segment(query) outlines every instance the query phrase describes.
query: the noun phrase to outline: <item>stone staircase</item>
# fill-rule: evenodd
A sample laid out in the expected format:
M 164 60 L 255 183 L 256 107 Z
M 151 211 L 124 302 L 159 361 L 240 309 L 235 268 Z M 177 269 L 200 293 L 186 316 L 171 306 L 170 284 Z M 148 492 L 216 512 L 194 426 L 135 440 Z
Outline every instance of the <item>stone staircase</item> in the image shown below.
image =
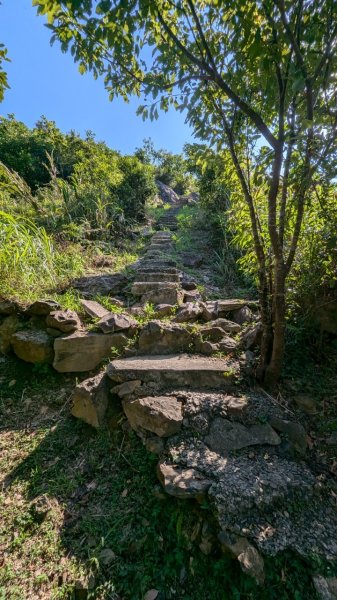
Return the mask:
M 157 476 L 166 493 L 175 497 L 193 500 L 208 506 L 217 523 L 217 529 L 203 525 L 197 537 L 200 548 L 205 554 L 213 554 L 218 547 L 238 560 L 243 571 L 252 576 L 262 585 L 264 578 L 264 555 L 274 555 L 281 550 L 290 549 L 307 558 L 313 554 L 334 561 L 337 555 L 337 521 L 334 498 L 306 464 L 307 436 L 303 427 L 278 403 L 267 397 L 263 392 L 250 389 L 244 378 L 248 361 L 252 359 L 251 349 L 257 342 L 257 325 L 251 325 L 241 332 L 246 319 L 258 320 L 255 304 L 239 300 L 202 301 L 195 284 L 184 277 L 171 255 L 174 245 L 172 231 L 176 230 L 179 207 L 174 207 L 160 220 L 146 252 L 136 266 L 131 292 L 139 304 L 132 307 L 133 314 L 142 314 L 145 305 L 154 305 L 157 317 L 141 328 L 134 348 L 109 364 L 105 372 L 78 385 L 74 393 L 72 413 L 97 427 L 106 426 L 109 420 L 109 406 L 119 398 L 129 426 L 136 432 L 149 451 L 158 455 Z

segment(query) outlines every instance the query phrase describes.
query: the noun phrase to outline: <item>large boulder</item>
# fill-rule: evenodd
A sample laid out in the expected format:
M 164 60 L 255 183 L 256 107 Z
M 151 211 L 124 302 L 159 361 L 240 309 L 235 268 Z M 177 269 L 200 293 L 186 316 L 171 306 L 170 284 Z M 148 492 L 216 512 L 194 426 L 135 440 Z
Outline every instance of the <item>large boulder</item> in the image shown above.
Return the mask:
M 89 275 L 78 278 L 72 281 L 72 285 L 75 289 L 79 290 L 84 298 L 91 298 L 98 295 L 109 296 L 120 293 L 123 293 L 128 282 L 127 276 L 118 273 L 117 274 Z
M 55 357 L 53 365 L 55 369 L 60 372 L 82 372 L 89 371 L 95 368 L 105 359 L 110 357 L 114 354 L 122 352 L 129 342 L 128 338 L 121 333 L 107 334 L 92 332 L 78 331 L 69 335 L 56 338 L 54 342 Z
M 96 428 L 102 427 L 106 425 L 106 413 L 109 401 L 109 380 L 103 372 L 96 376 L 85 380 L 77 385 L 72 397 L 72 403 L 71 414 Z
M 19 308 L 16 302 L 11 300 L 8 300 L 4 298 L 0 297 L 0 315 L 9 315 L 14 314 L 18 312 Z
M 193 342 L 193 335 L 183 327 L 174 323 L 166 323 L 156 320 L 154 320 L 147 323 L 140 333 L 139 338 L 139 350 L 141 353 L 156 354 L 173 354 L 171 353 L 186 351 Z
M 71 333 L 81 328 L 81 322 L 76 312 L 71 310 L 66 310 L 64 311 L 53 311 L 47 316 L 46 321 L 47 326 L 53 329 L 59 330 L 64 333 Z
M 179 197 L 177 193 L 170 187 L 159 180 L 156 180 L 156 184 L 158 189 L 158 193 L 161 200 L 166 204 L 175 204 L 179 202 Z
M 202 309 L 197 303 L 189 302 L 180 306 L 176 312 L 174 321 L 178 323 L 187 322 L 192 322 L 197 320 L 202 314 Z
M 53 361 L 53 348 L 52 344 L 53 340 L 44 330 L 22 330 L 13 334 L 11 338 L 11 343 L 14 353 L 21 359 L 27 362 L 35 364 L 50 363 Z
M 133 400 L 124 400 L 123 405 L 124 411 L 132 428 L 137 431 L 141 428 L 156 434 L 160 437 L 168 437 L 179 432 L 183 421 L 182 406 L 180 402 L 174 397 L 168 396 L 161 396 L 159 397 L 150 397 L 140 398 Z
M 149 303 L 152 304 L 168 304 L 173 305 L 180 304 L 182 300 L 183 296 L 182 291 L 175 288 L 165 287 L 158 289 L 149 291 L 143 294 L 141 300 L 143 304 Z

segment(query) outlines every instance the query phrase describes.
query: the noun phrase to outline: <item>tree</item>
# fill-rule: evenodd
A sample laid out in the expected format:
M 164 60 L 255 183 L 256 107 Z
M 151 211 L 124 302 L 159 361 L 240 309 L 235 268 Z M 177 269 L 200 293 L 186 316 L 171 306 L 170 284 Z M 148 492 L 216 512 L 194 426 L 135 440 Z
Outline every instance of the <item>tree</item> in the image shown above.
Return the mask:
M 332 0 L 155 0 L 102 0 L 97 3 L 90 0 L 33 0 L 40 14 L 47 14 L 54 39 L 60 39 L 62 51 L 70 49 L 82 72 L 91 69 L 95 76 L 103 75 L 110 98 L 120 95 L 127 100 L 132 93 L 152 98 L 152 103 L 141 106 L 138 112 L 145 117 L 156 118 L 158 107 L 166 111 L 171 103 L 179 110 L 184 110 L 198 137 L 228 148 L 233 168 L 248 210 L 257 265 L 263 330 L 259 376 L 272 383 L 279 377 L 284 353 L 286 295 L 286 281 L 293 264 L 310 189 L 329 163 L 336 159 L 337 94 L 336 87 L 337 4 Z M 263 229 L 255 197 L 261 187 L 263 194 L 262 213 L 267 215 L 267 229 Z

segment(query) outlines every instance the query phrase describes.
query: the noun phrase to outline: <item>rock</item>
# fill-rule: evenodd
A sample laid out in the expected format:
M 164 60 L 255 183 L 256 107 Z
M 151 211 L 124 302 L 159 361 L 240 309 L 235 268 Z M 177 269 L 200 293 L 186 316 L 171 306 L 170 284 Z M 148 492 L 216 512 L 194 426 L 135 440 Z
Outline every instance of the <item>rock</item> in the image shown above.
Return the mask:
M 7 300 L 3 298 L 0 297 L 0 315 L 11 315 L 17 313 L 19 309 L 17 303 L 11 300 Z
M 173 306 L 169 304 L 160 304 L 156 306 L 155 307 L 155 314 L 157 319 L 159 319 L 171 315 L 173 311 Z
M 110 333 L 114 333 L 120 331 L 129 330 L 131 329 L 134 334 L 138 327 L 138 322 L 134 319 L 126 315 L 122 314 L 112 313 L 108 313 L 97 322 L 97 325 L 105 334 Z
M 109 400 L 109 380 L 103 372 L 96 376 L 86 380 L 77 385 L 72 396 L 72 403 L 71 414 L 96 428 L 102 427 L 106 425 L 106 416 Z
M 153 437 L 146 438 L 145 442 L 145 446 L 147 450 L 153 454 L 160 455 L 164 452 L 165 446 L 165 444 L 162 438 L 155 436 Z
M 260 345 L 262 337 L 262 323 L 257 323 L 246 328 L 241 336 L 240 344 L 247 350 L 255 347 Z
M 200 305 L 203 311 L 202 314 L 202 318 L 206 321 L 212 321 L 218 317 L 218 313 L 217 304 L 215 301 L 208 301 L 204 303 L 200 303 Z
M 215 343 L 220 341 L 226 336 L 226 332 L 220 327 L 216 326 L 204 326 L 200 328 L 200 333 L 203 339 L 210 341 Z
M 313 579 L 314 586 L 320 600 L 337 600 L 337 577 L 324 577 L 319 575 L 315 575 Z
M 164 282 L 162 283 L 168 282 L 179 283 L 179 276 L 177 273 L 157 272 L 150 272 L 141 270 L 137 270 L 137 279 L 142 282 Z
M 237 311 L 249 304 L 253 306 L 254 306 L 258 303 L 245 300 L 237 299 L 228 299 L 224 300 L 216 300 L 217 304 L 219 316 L 221 316 L 224 314 L 231 312 Z
M 242 327 L 238 324 L 234 322 L 224 318 L 219 318 L 215 320 L 208 322 L 207 328 L 208 327 L 218 327 L 225 331 L 226 333 L 235 334 L 240 332 Z
M 158 397 L 148 397 L 131 400 L 127 400 L 123 401 L 123 407 L 128 420 L 132 428 L 137 431 L 141 428 L 151 432 L 161 437 L 168 437 L 179 432 L 183 420 L 181 403 L 174 397 L 168 396 L 162 396 Z
M 136 390 L 140 389 L 140 388 L 142 384 L 141 380 L 131 380 L 113 387 L 111 390 L 111 393 L 116 394 L 121 398 L 124 398 L 132 395 Z
M 180 304 L 182 297 L 182 292 L 175 288 L 169 288 L 165 287 L 160 289 L 150 291 L 144 294 L 141 299 L 142 303 L 145 304 L 149 303 L 152 304 L 168 304 L 173 305 Z
M 36 315 L 41 316 L 48 315 L 52 312 L 61 310 L 61 307 L 59 303 L 53 300 L 40 300 L 36 301 L 27 308 L 26 313 L 30 315 Z
M 282 441 L 269 424 L 259 425 L 254 425 L 250 427 L 246 427 L 240 423 L 232 422 L 221 417 L 216 417 L 211 423 L 209 435 L 205 437 L 205 442 L 210 449 L 224 456 L 234 451 L 254 445 L 278 445 Z
M 54 338 L 62 336 L 64 334 L 61 331 L 53 328 L 47 327 L 46 330 L 47 334 Z
M 19 318 L 15 313 L 4 318 L 0 325 L 0 354 L 6 354 L 10 350 L 11 346 L 11 339 L 13 335 L 19 328 L 21 323 Z
M 191 343 L 193 343 L 193 337 L 186 329 L 174 323 L 164 323 L 160 321 L 154 320 L 147 323 L 140 332 L 138 343 L 139 350 L 141 353 L 158 354 L 169 354 L 188 350 Z
M 188 267 L 193 269 L 201 266 L 203 262 L 203 258 L 201 256 L 197 257 L 197 256 L 184 253 L 182 256 L 182 261 L 184 266 Z
M 113 274 L 111 275 L 91 275 L 78 278 L 72 281 L 72 287 L 79 290 L 84 298 L 90 298 L 99 295 L 108 296 L 116 294 L 123 293 L 128 282 L 127 276 L 120 274 Z
M 197 290 L 192 290 L 190 291 L 186 291 L 184 294 L 183 299 L 184 303 L 196 302 L 203 299 L 199 291 Z
M 220 352 L 232 352 L 236 349 L 238 345 L 236 341 L 231 338 L 226 336 L 217 344 Z
M 318 410 L 317 409 L 317 403 L 315 399 L 309 396 L 301 394 L 294 397 L 294 401 L 300 409 L 304 412 L 309 415 L 313 415 L 317 414 Z
M 253 319 L 253 314 L 251 310 L 247 306 L 243 306 L 243 307 L 239 309 L 234 311 L 232 317 L 235 322 L 240 325 L 251 322 Z
M 269 420 L 269 424 L 277 431 L 283 433 L 288 437 L 289 441 L 293 447 L 299 454 L 303 455 L 306 453 L 307 445 L 307 436 L 306 432 L 304 428 L 301 424 L 294 422 L 274 417 Z
M 193 280 L 189 278 L 187 278 L 184 274 L 181 284 L 182 288 L 187 291 L 197 290 L 197 283 Z
M 237 558 L 243 572 L 253 577 L 259 585 L 263 584 L 265 579 L 264 566 L 264 562 L 262 557 L 254 546 L 245 538 L 223 530 L 218 536 L 222 549 L 225 553 L 229 553 L 232 557 Z
M 81 323 L 79 318 L 76 312 L 69 310 L 63 311 L 53 311 L 47 316 L 46 321 L 47 326 L 54 329 L 58 330 L 64 333 L 71 333 L 81 328 Z
M 204 341 L 200 339 L 195 342 L 195 347 L 196 351 L 206 355 L 211 355 L 219 351 L 218 346 L 218 345 L 209 341 Z
M 177 286 L 177 283 L 169 281 L 158 281 L 160 282 L 152 281 L 137 281 L 133 283 L 131 289 L 131 293 L 136 296 L 142 296 L 148 292 L 157 291 L 159 292 L 164 289 L 171 289 L 176 290 Z
M 197 303 L 188 302 L 188 303 L 181 305 L 178 309 L 175 315 L 174 321 L 178 323 L 185 322 L 192 322 L 197 320 L 202 314 L 202 309 Z
M 226 398 L 226 411 L 229 416 L 233 416 L 233 417 L 242 415 L 242 414 L 248 406 L 248 401 L 246 397 L 233 397 L 235 396 Z
M 119 383 L 131 380 L 138 379 L 148 384 L 153 382 L 161 389 L 168 386 L 175 386 L 189 387 L 193 389 L 206 389 L 211 388 L 220 389 L 225 392 L 235 388 L 235 382 L 239 372 L 239 363 L 232 359 L 195 356 L 183 354 L 167 356 L 163 355 L 138 356 L 126 359 L 116 359 L 107 366 L 107 373 L 111 380 Z
M 57 338 L 54 341 L 55 358 L 53 366 L 57 372 L 82 372 L 89 371 L 95 368 L 100 364 L 102 360 L 110 357 L 114 351 L 122 352 L 129 342 L 128 338 L 121 333 L 111 334 L 107 334 L 92 332 L 77 331 L 75 333 Z
M 41 330 L 22 330 L 12 335 L 11 339 L 11 343 L 14 353 L 21 359 L 27 362 L 35 364 L 50 363 L 53 361 L 53 353 L 52 340 L 45 331 Z
M 195 469 L 183 469 L 173 465 L 169 465 L 164 462 L 159 462 L 157 469 L 157 476 L 163 487 L 168 494 L 178 498 L 185 498 L 183 499 L 194 498 L 201 499 L 206 495 L 208 490 L 212 484 L 212 480 L 207 478 Z
M 179 197 L 177 193 L 170 187 L 159 180 L 156 180 L 156 184 L 158 188 L 159 196 L 161 199 L 165 204 L 175 204 L 179 202 Z
M 95 301 L 91 300 L 89 300 L 81 299 L 80 302 L 85 311 L 88 315 L 92 317 L 101 319 L 102 318 L 111 313 L 110 312 L 109 310 L 108 310 L 99 303 Z

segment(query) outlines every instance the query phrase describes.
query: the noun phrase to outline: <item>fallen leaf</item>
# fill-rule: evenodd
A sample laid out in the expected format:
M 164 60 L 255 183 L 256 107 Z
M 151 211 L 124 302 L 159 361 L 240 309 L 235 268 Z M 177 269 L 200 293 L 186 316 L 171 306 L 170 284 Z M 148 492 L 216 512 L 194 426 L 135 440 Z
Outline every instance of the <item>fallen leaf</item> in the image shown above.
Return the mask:
M 128 490 L 126 489 L 124 489 L 121 495 L 124 499 L 127 495 L 128 493 Z
M 8 387 L 12 387 L 16 384 L 16 380 L 15 379 L 11 380 L 8 384 Z

